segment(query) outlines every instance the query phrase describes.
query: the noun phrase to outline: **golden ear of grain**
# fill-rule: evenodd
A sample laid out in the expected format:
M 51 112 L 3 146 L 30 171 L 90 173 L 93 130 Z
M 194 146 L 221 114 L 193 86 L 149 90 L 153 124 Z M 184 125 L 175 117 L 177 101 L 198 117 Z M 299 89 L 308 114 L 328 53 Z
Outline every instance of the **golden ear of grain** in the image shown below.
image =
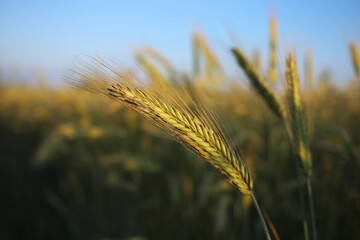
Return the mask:
M 274 92 L 258 73 L 256 69 L 252 66 L 250 62 L 246 57 L 241 51 L 240 49 L 234 48 L 233 47 L 232 52 L 236 58 L 238 63 L 243 69 L 247 75 L 252 84 L 257 91 L 264 100 L 268 106 L 272 111 L 275 114 L 280 118 L 283 119 L 285 118 L 285 112 L 279 100 Z
M 351 43 L 350 46 L 350 51 L 353 65 L 355 73 L 358 79 L 360 80 L 360 64 L 359 53 L 357 45 L 355 43 Z
M 161 93 L 153 95 L 137 87 L 135 82 L 141 81 L 135 74 L 122 74 L 121 69 L 114 68 L 99 60 L 97 60 L 105 70 L 100 67 L 92 65 L 84 67 L 86 71 L 80 75 L 85 80 L 78 80 L 77 86 L 82 86 L 86 89 L 94 90 L 91 84 L 88 88 L 89 82 L 97 81 L 101 82 L 100 89 L 93 92 L 98 92 L 106 95 L 132 109 L 136 111 L 173 135 L 179 141 L 204 158 L 223 174 L 227 177 L 229 181 L 245 194 L 251 194 L 252 190 L 253 184 L 249 169 L 237 153 L 233 150 L 218 127 L 214 119 L 210 120 L 204 115 L 197 115 L 190 110 L 180 98 L 175 107 L 167 102 L 165 98 L 161 98 Z
M 136 57 L 138 61 L 144 69 L 149 78 L 149 79 L 151 82 L 151 87 L 154 88 L 161 88 L 166 87 L 171 85 L 171 81 L 165 77 L 161 74 L 160 70 L 157 69 L 155 65 L 151 63 L 144 54 L 140 53 L 138 53 L 137 52 Z
M 193 57 L 194 61 L 193 64 L 194 72 L 194 76 L 197 77 L 202 74 L 206 75 L 206 79 L 205 86 L 212 86 L 216 87 L 224 83 L 224 72 L 220 62 L 214 52 L 209 45 L 205 35 L 200 32 L 195 32 L 193 35 L 192 45 L 193 49 Z M 204 65 L 205 71 L 201 72 L 201 65 Z
M 306 115 L 304 111 L 302 101 L 299 80 L 297 76 L 296 64 L 291 54 L 287 59 L 286 66 L 286 84 L 288 101 L 289 111 L 289 119 L 293 136 L 292 137 L 294 148 L 299 159 L 305 175 L 307 176 L 311 175 L 312 167 L 312 159 L 309 144 L 308 125 L 307 127 Z
M 305 86 L 307 91 L 309 91 L 312 89 L 313 81 L 314 81 L 313 58 L 312 52 L 309 49 L 305 54 L 305 78 L 306 76 L 305 82 Z
M 144 54 L 146 54 L 149 56 L 157 62 L 164 66 L 166 70 L 170 73 L 174 71 L 174 68 L 171 62 L 163 55 L 155 49 L 149 46 L 147 46 L 147 47 L 143 49 Z
M 270 21 L 270 62 L 269 77 L 269 81 L 272 83 L 276 83 L 277 79 L 277 55 L 276 51 L 277 47 L 277 40 L 278 42 L 277 35 L 277 22 L 275 18 L 272 18 Z
M 123 103 L 164 128 L 171 131 L 180 142 L 186 143 L 201 156 L 207 160 L 223 174 L 227 177 L 230 182 L 236 186 L 239 190 L 245 194 L 250 194 L 252 189 L 252 180 L 249 170 L 243 161 L 239 159 L 239 156 L 232 150 L 223 137 L 201 120 L 190 113 L 183 112 L 171 106 L 164 101 L 136 88 L 132 89 L 117 84 L 112 86 L 108 89 L 109 96 Z

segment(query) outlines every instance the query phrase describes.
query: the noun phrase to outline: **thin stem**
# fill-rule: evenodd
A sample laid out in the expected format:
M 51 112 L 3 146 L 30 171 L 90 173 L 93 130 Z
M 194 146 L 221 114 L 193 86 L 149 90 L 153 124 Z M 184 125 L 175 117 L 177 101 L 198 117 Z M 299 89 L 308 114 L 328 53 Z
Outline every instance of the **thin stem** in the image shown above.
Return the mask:
M 312 190 L 310 177 L 307 177 L 307 185 L 309 201 L 310 209 L 311 218 L 313 233 L 313 239 L 316 240 L 317 240 L 317 233 L 315 217 L 314 207 L 312 194 Z
M 266 212 L 264 210 L 263 214 L 264 212 L 264 216 L 272 232 L 275 239 L 276 240 L 280 240 L 279 236 L 270 218 Z
M 270 234 L 267 227 L 264 217 L 260 208 L 254 194 L 252 193 L 251 192 L 251 196 L 253 200 L 254 204 L 256 208 L 261 221 L 263 226 L 264 230 L 267 240 L 271 240 Z
M 298 186 L 300 202 L 302 215 L 303 224 L 304 232 L 304 236 L 305 240 L 309 240 L 309 236 L 308 225 L 306 210 L 305 205 L 305 200 L 303 188 L 302 178 L 300 173 L 300 169 L 299 162 L 295 161 L 296 170 L 296 174 Z M 290 125 L 285 121 L 283 121 L 284 124 L 287 131 L 293 155 L 295 160 L 297 160 L 297 156 L 295 148 L 293 141 L 293 137 L 291 132 Z
M 303 222 L 304 234 L 305 240 L 309 240 L 308 222 L 307 220 L 305 204 L 305 200 L 303 190 L 303 185 L 300 173 L 299 165 L 296 161 L 295 166 L 296 164 L 296 173 L 298 185 L 299 194 L 301 209 Z

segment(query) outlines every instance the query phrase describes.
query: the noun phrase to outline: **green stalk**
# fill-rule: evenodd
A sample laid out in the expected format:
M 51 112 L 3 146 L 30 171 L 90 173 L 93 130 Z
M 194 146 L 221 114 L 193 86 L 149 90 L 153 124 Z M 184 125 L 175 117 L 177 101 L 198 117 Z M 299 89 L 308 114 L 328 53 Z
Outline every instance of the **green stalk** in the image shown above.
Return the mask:
M 267 227 L 263 214 L 259 206 L 254 194 L 252 193 L 251 192 L 251 196 L 253 200 L 253 201 L 258 213 L 260 220 L 261 220 L 265 235 L 266 235 L 267 240 L 271 240 L 270 234 Z
M 305 240 L 309 240 L 309 230 L 307 218 L 305 205 L 305 201 L 303 189 L 303 184 L 302 184 L 300 172 L 299 166 L 296 162 L 296 174 L 298 182 L 299 195 L 301 208 L 303 223 L 304 232 L 304 236 Z M 294 155 L 295 157 L 295 154 Z
M 313 234 L 313 239 L 316 240 L 317 238 L 315 218 L 311 186 L 311 181 L 310 177 L 312 172 L 312 157 L 310 149 L 309 137 L 308 128 L 306 117 L 304 111 L 298 76 L 297 77 L 296 63 L 291 54 L 287 59 L 286 82 L 287 92 L 289 111 L 289 125 L 288 132 L 291 137 L 293 149 L 294 153 L 295 153 L 299 163 L 302 168 L 303 174 L 307 181 L 307 186 L 310 210 L 310 215 L 312 224 Z M 306 226 L 304 224 L 305 236 L 306 237 Z M 306 216 L 303 216 L 305 224 Z M 302 183 L 300 186 L 302 192 Z
M 307 185 L 309 201 L 310 210 L 312 226 L 313 234 L 313 239 L 316 240 L 317 240 L 317 231 L 315 218 L 315 214 L 313 200 L 312 193 L 312 189 L 310 176 L 308 176 L 307 179 Z

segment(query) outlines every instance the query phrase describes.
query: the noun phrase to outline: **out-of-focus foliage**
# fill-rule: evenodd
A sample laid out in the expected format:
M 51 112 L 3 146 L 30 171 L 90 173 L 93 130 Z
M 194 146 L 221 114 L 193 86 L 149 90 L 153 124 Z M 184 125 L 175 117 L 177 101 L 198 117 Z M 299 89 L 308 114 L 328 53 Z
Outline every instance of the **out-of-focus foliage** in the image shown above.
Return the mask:
M 224 73 L 221 64 L 216 55 L 210 47 L 207 40 L 205 35 L 200 32 L 194 32 L 192 39 L 193 61 L 193 68 L 194 80 L 197 84 L 198 87 L 205 88 L 219 88 L 224 82 Z
M 2 84 L 0 88 L 0 239 L 263 239 L 263 234 L 259 220 L 251 201 L 225 181 L 224 177 L 203 160 L 199 159 L 161 130 L 135 113 L 104 97 L 67 88 L 52 88 L 45 84 L 32 86 Z M 360 84 L 355 81 L 342 88 L 334 86 L 327 75 L 322 75 L 312 83 L 312 90 L 304 92 L 306 103 L 310 110 L 312 130 L 310 146 L 313 158 L 313 187 L 319 239 L 360 239 L 360 209 L 360 156 Z M 257 197 L 282 239 L 303 239 L 303 230 L 294 161 L 284 124 L 270 112 L 265 104 L 254 92 L 236 82 L 231 82 L 220 90 L 195 87 L 198 95 L 201 90 L 201 96 L 210 96 L 211 100 L 206 102 L 214 111 L 231 136 L 233 147 L 240 150 L 252 172 Z M 190 89 L 194 89 L 189 77 L 178 80 Z M 165 73 L 165 77 L 174 83 L 173 75 Z M 221 81 L 227 81 L 223 74 Z
M 171 80 L 175 81 L 176 75 L 175 77 L 175 72 L 174 68 L 169 60 L 164 57 L 161 53 L 150 47 L 146 47 L 140 51 L 135 54 L 137 60 L 147 75 L 150 81 L 151 88 L 155 89 L 160 88 L 168 88 L 171 84 Z M 161 64 L 163 72 L 156 66 Z

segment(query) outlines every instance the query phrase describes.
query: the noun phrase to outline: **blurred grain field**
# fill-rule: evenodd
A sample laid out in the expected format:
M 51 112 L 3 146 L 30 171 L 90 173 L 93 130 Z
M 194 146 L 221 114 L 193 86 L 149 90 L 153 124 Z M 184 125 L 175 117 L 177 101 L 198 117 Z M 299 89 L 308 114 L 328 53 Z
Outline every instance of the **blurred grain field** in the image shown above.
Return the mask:
M 8 83 L 3 78 L 0 87 L 0 197 L 0 238 L 9 239 L 264 239 L 260 221 L 250 200 L 231 185 L 216 170 L 175 141 L 165 132 L 120 104 L 98 95 L 79 91 L 70 87 L 53 87 L 44 82 L 32 85 Z M 268 110 L 267 106 L 252 89 L 242 82 L 236 81 L 229 82 L 219 60 L 208 45 L 204 36 L 195 34 L 193 38 L 194 44 L 194 74 L 190 76 L 176 70 L 167 59 L 149 47 L 136 54 L 136 58 L 146 71 L 152 86 L 171 84 L 184 86 L 195 96 L 205 96 L 206 103 L 219 117 L 231 138 L 233 147 L 240 150 L 251 170 L 256 187 L 256 193 L 264 211 L 275 227 L 281 239 L 304 239 L 295 162 L 284 124 Z M 329 75 L 323 74 L 313 79 L 309 88 L 302 79 L 304 100 L 308 111 L 310 131 L 310 146 L 313 157 L 313 193 L 319 239 L 360 239 L 360 233 L 360 82 L 354 77 L 347 86 L 339 87 Z M 283 91 L 279 89 L 278 94 L 283 100 Z M 272 71 L 271 78 L 272 83 L 276 74 Z

